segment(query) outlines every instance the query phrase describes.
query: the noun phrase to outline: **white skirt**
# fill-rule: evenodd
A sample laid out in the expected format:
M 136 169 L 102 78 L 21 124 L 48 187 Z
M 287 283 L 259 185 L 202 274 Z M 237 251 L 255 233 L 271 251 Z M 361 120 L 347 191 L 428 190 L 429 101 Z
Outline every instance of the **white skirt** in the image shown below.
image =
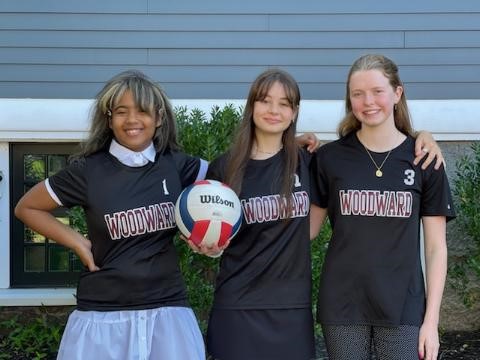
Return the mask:
M 66 360 L 85 359 L 108 360 L 154 360 L 205 360 L 204 342 L 195 316 L 191 308 L 181 307 L 162 307 L 148 310 L 114 311 L 105 312 L 93 311 L 81 311 L 75 310 L 69 317 L 61 342 L 57 359 Z

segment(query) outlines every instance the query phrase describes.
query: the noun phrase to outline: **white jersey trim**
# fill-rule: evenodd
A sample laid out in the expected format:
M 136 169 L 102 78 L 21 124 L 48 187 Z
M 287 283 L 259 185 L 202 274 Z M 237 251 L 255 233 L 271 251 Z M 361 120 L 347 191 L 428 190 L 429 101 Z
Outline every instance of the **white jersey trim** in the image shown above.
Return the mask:
M 54 201 L 60 206 L 63 206 L 63 204 L 60 200 L 56 194 L 53 190 L 50 184 L 49 185 L 49 181 L 48 177 L 45 181 L 45 185 L 49 194 Z
M 208 170 L 209 163 L 205 160 L 204 159 L 200 159 L 200 167 L 198 172 L 197 177 L 195 181 L 204 180 L 207 172 Z

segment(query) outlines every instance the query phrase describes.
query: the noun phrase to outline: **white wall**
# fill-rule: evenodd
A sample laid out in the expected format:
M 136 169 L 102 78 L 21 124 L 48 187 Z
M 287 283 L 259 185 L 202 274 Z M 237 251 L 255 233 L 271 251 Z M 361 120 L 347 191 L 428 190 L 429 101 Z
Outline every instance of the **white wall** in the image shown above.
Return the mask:
M 80 140 L 86 136 L 88 129 L 88 116 L 93 100 L 23 99 L 0 99 L 0 174 L 3 178 L 0 182 L 0 305 L 70 305 L 75 303 L 72 289 L 10 289 L 10 249 L 9 172 L 9 142 L 68 142 Z M 438 141 L 465 141 L 480 140 L 480 100 L 412 100 L 409 104 L 415 128 L 430 130 Z M 322 101 L 306 100 L 301 103 L 298 128 L 300 132 L 310 131 L 316 133 L 320 139 L 331 140 L 336 138 L 335 131 L 336 126 L 343 113 L 343 101 Z M 173 106 L 186 106 L 190 108 L 198 108 L 209 114 L 213 105 L 233 104 L 241 107 L 245 101 L 233 100 L 172 100 Z
M 82 139 L 88 130 L 88 116 L 93 100 L 26 99 L 0 99 L 0 141 L 73 141 Z M 409 105 L 415 129 L 426 129 L 433 133 L 436 139 L 443 141 L 480 140 L 480 100 L 410 100 Z M 343 101 L 335 100 L 305 100 L 301 102 L 298 128 L 299 132 L 310 131 L 316 133 L 319 138 L 327 140 L 336 139 L 335 130 L 336 126 L 343 113 Z M 213 105 L 233 104 L 240 106 L 244 105 L 244 101 L 238 100 L 172 100 L 173 106 L 186 106 L 190 108 L 198 108 L 209 114 Z

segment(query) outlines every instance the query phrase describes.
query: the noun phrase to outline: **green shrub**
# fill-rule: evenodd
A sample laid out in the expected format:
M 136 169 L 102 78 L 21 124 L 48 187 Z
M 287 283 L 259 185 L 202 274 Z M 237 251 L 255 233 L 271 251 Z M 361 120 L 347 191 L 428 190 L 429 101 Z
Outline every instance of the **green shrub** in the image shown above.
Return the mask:
M 55 358 L 63 330 L 64 326 L 45 312 L 40 316 L 35 318 L 25 323 L 18 320 L 18 316 L 0 323 L 0 329 L 8 331 L 8 335 L 4 336 L 0 341 L 0 359 L 27 359 L 31 360 L 50 359 Z
M 178 136 L 179 142 L 186 153 L 200 157 L 208 161 L 212 160 L 225 151 L 230 145 L 234 131 L 241 118 L 241 110 L 232 105 L 227 105 L 221 109 L 217 106 L 213 107 L 210 114 L 210 119 L 208 119 L 205 113 L 198 109 L 189 110 L 185 107 L 179 107 L 175 108 L 177 120 Z
M 323 265 L 324 260 L 329 241 L 332 233 L 331 227 L 328 219 L 323 226 L 318 236 L 313 240 L 311 245 L 312 263 L 312 298 L 313 310 L 316 314 L 316 307 L 318 295 L 319 285 L 321 272 Z M 320 330 L 320 325 L 316 323 L 316 327 L 315 329 L 318 337 Z
M 471 240 L 471 246 L 469 250 L 468 256 L 457 258 L 450 262 L 449 271 L 452 284 L 462 296 L 465 304 L 469 307 L 473 305 L 476 301 L 480 300 L 480 290 L 477 284 L 480 280 L 480 142 L 476 142 L 471 145 L 472 154 L 461 157 L 456 164 L 456 178 L 454 182 L 454 194 L 456 198 L 457 212 L 457 221 L 459 226 L 467 237 Z

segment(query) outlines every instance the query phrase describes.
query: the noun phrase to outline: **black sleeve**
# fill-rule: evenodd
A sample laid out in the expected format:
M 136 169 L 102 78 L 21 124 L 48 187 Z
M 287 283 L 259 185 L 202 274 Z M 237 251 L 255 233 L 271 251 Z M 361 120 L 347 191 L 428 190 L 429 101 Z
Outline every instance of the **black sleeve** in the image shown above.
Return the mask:
M 328 180 L 327 175 L 325 171 L 325 166 L 324 158 L 325 150 L 322 146 L 314 155 L 310 165 L 311 183 L 311 199 L 313 204 L 318 206 L 322 208 L 328 208 L 328 196 L 329 192 L 328 185 Z
M 215 180 L 223 182 L 224 181 L 225 173 L 226 159 L 226 155 L 224 154 L 217 158 L 212 161 L 209 165 L 207 173 L 206 178 L 207 179 Z
M 86 158 L 81 158 L 73 161 L 67 166 L 49 178 L 49 183 L 52 189 L 64 206 L 69 208 L 77 205 L 84 206 L 87 204 L 88 189 L 87 178 L 88 172 Z
M 191 156 L 181 152 L 172 152 L 172 156 L 179 174 L 182 185 L 183 188 L 188 186 L 194 182 L 197 178 L 198 174 L 200 170 L 201 160 L 200 158 Z
M 421 212 L 421 216 L 446 216 L 448 221 L 452 219 L 456 216 L 448 179 L 443 166 L 439 170 L 435 170 L 432 163 L 423 173 Z

